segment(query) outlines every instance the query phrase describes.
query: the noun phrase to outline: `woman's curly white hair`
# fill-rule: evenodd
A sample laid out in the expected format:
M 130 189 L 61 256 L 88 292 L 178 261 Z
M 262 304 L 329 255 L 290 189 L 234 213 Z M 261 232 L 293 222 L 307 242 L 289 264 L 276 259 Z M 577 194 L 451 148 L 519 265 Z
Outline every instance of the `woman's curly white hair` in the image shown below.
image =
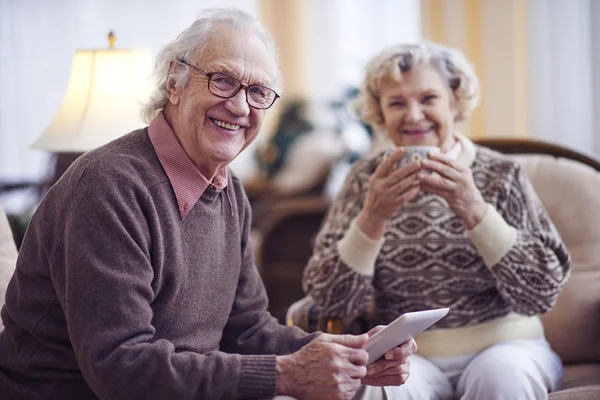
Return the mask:
M 141 115 L 143 121 L 149 124 L 165 106 L 167 102 L 167 79 L 175 79 L 175 87 L 186 85 L 190 68 L 180 68 L 170 71 L 171 63 L 179 58 L 189 60 L 194 57 L 210 34 L 215 25 L 222 23 L 228 23 L 234 28 L 240 29 L 255 33 L 262 41 L 271 57 L 272 79 L 271 85 L 281 94 L 279 83 L 281 78 L 278 63 L 278 54 L 273 39 L 269 33 L 258 20 L 242 11 L 233 9 L 209 9 L 202 12 L 198 19 L 188 28 L 179 34 L 175 40 L 163 47 L 157 56 L 153 72 L 155 86 L 148 101 L 142 106 Z
M 382 51 L 367 64 L 365 75 L 360 89 L 358 98 L 350 105 L 355 116 L 371 126 L 376 132 L 384 133 L 384 121 L 380 103 L 380 95 L 382 87 L 390 82 L 398 82 L 402 80 L 402 74 L 408 72 L 416 66 L 425 65 L 430 65 L 437 69 L 446 83 L 452 95 L 453 106 L 455 110 L 455 121 L 460 121 L 466 119 L 477 105 L 479 98 L 479 85 L 478 80 L 471 65 L 460 51 L 430 42 L 424 42 L 416 44 L 406 44 L 390 46 Z

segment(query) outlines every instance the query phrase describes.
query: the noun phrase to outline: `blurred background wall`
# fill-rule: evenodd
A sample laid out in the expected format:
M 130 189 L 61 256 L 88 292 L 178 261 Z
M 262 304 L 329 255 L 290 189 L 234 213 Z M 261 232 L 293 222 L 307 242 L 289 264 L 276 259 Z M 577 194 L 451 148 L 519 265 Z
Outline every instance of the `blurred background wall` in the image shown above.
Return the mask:
M 148 48 L 154 57 L 163 45 L 188 26 L 202 9 L 212 7 L 237 7 L 259 17 L 272 33 L 279 48 L 285 88 L 284 99 L 271 110 L 263 134 L 252 148 L 235 161 L 232 167 L 244 180 L 252 179 L 258 166 L 254 151 L 265 143 L 276 128 L 286 105 L 296 100 L 306 104 L 306 117 L 316 129 L 324 131 L 339 128 L 339 119 L 331 105 L 344 100 L 346 90 L 359 84 L 365 62 L 383 47 L 393 43 L 428 39 L 457 47 L 472 61 L 481 80 L 483 95 L 480 108 L 460 129 L 472 137 L 532 137 L 562 144 L 591 155 L 600 156 L 600 1 L 593 0 L 168 0 L 0 0 L 0 182 L 39 181 L 48 175 L 48 153 L 28 147 L 48 125 L 58 110 L 69 79 L 72 56 L 76 49 L 106 47 L 106 33 L 115 30 L 117 48 Z
M 474 64 L 482 83 L 483 96 L 481 105 L 463 129 L 472 136 L 504 137 L 508 136 L 531 137 L 562 144 L 591 155 L 600 156 L 600 68 L 600 3 L 594 0 L 422 0 L 423 12 L 423 35 L 432 40 L 460 48 Z

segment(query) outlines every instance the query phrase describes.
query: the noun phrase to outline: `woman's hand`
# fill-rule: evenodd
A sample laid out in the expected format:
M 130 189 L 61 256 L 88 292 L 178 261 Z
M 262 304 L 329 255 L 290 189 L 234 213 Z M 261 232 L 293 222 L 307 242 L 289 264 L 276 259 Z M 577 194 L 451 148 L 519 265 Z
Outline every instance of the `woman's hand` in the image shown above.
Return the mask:
M 412 199 L 419 192 L 419 179 L 418 172 L 421 168 L 421 164 L 417 162 L 410 163 L 400 168 L 396 168 L 396 164 L 400 161 L 404 154 L 403 148 L 398 148 L 382 161 L 369 179 L 368 189 L 363 207 L 357 217 L 358 227 L 368 236 L 376 240 L 382 237 L 386 223 L 398 210 L 404 204 Z
M 476 186 L 470 169 L 461 165 L 457 162 L 448 158 L 443 155 L 430 153 L 427 159 L 422 161 L 422 167 L 436 173 L 429 175 L 425 172 L 419 173 L 421 188 L 430 193 L 438 195 L 446 200 L 453 211 L 464 223 L 467 229 L 473 229 L 483 218 L 487 209 L 487 204 Z

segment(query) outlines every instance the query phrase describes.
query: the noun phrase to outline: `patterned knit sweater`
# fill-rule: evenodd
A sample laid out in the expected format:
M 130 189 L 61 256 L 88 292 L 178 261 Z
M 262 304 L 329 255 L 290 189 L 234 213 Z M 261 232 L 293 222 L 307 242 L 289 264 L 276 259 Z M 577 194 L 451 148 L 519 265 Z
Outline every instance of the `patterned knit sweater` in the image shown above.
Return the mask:
M 475 183 L 489 207 L 482 221 L 473 230 L 468 231 L 443 198 L 423 191 L 402 207 L 390 220 L 383 238 L 379 241 L 372 240 L 361 231 L 354 221 L 363 205 L 369 178 L 383 158 L 383 154 L 360 160 L 353 167 L 318 236 L 315 251 L 304 273 L 303 286 L 323 314 L 333 317 L 347 317 L 365 311 L 374 297 L 376 310 L 386 323 L 406 312 L 450 306 L 449 314 L 421 337 L 420 353 L 430 356 L 456 355 L 480 350 L 500 340 L 543 336 L 543 329 L 537 316 L 551 309 L 568 277 L 570 269 L 570 256 L 520 165 L 502 154 L 475 145 L 463 136 L 458 135 L 464 150 L 457 161 L 471 168 Z

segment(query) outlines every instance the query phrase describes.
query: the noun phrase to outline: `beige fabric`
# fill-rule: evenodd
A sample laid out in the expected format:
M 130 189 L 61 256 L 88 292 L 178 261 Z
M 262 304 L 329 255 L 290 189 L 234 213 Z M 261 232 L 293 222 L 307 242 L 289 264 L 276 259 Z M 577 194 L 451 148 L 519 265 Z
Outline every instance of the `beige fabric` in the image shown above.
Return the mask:
M 15 268 L 17 256 L 17 250 L 5 212 L 2 206 L 0 204 L 0 307 L 2 307 L 5 301 L 6 290 L 8 283 L 11 278 Z M 4 328 L 0 319 L 0 331 Z
M 471 230 L 466 232 L 481 255 L 485 263 L 491 267 L 500 261 L 508 252 L 513 246 L 517 237 L 516 229 L 508 224 L 504 219 L 492 205 L 488 204 L 488 207 L 483 219 Z
M 542 317 L 547 338 L 553 348 L 565 363 L 589 362 L 600 363 L 600 212 L 600 173 L 585 165 L 574 161 L 539 155 L 515 156 L 524 166 L 537 194 L 541 200 L 572 256 L 572 271 L 571 276 L 552 311 Z
M 521 339 L 534 339 L 544 337 L 544 329 L 538 316 L 527 317 L 515 313 L 511 313 L 504 317 L 498 318 L 485 323 L 465 327 L 449 329 L 438 329 L 425 331 L 415 337 L 419 355 L 429 358 L 438 357 L 452 357 L 481 351 L 493 345 L 506 340 Z
M 346 234 L 338 243 L 338 251 L 343 262 L 356 271 L 364 275 L 373 275 L 375 269 L 374 265 L 380 250 L 386 239 L 373 240 L 360 230 L 355 220 L 353 220 Z
M 562 390 L 558 392 L 551 393 L 549 396 L 549 400 L 600 400 L 600 385 L 595 386 L 588 386 L 565 390 Z
M 389 400 L 393 398 L 390 387 L 378 387 L 368 386 L 362 385 L 357 391 L 354 400 Z M 279 395 L 272 400 L 296 400 L 296 398 L 284 395 Z
M 470 168 L 475 159 L 476 149 L 474 143 L 463 135 L 464 134 L 456 133 L 455 134 L 456 139 L 461 142 L 463 150 L 459 157 L 457 161 L 462 165 Z
M 564 367 L 564 371 L 562 388 L 566 389 L 584 386 L 595 385 L 600 389 L 600 364 L 579 364 L 575 365 L 568 365 Z
M 370 386 L 362 385 L 357 391 L 354 400 L 391 400 L 393 397 L 391 390 L 393 389 L 390 387 L 382 387 Z

